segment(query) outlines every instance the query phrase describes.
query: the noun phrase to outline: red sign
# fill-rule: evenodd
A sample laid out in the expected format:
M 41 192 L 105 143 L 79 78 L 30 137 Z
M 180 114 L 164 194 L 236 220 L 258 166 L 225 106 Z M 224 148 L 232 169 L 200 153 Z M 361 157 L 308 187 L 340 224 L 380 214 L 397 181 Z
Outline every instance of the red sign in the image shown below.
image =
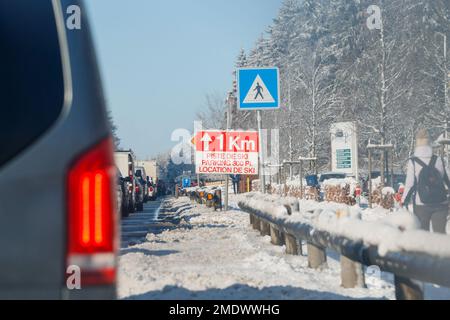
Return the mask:
M 254 175 L 258 174 L 258 163 L 259 141 L 258 132 L 250 131 L 214 131 L 198 131 L 194 137 L 196 150 L 196 173 L 205 174 L 231 174 Z

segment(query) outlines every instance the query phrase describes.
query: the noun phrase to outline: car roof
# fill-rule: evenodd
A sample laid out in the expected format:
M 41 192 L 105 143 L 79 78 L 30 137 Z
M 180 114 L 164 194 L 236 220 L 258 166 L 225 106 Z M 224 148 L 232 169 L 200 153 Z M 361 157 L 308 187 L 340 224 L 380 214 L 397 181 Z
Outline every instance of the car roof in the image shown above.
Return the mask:
M 321 175 L 347 175 L 346 173 L 338 172 L 324 172 L 326 173 L 321 173 Z

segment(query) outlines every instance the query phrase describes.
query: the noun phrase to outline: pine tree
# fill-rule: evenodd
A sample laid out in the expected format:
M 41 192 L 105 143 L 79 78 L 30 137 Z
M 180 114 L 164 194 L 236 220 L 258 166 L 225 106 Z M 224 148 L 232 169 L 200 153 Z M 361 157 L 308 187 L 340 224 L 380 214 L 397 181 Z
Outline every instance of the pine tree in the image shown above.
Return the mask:
M 280 144 L 281 159 L 294 159 L 300 155 L 312 155 L 320 158 L 323 169 L 328 165 L 330 152 L 329 126 L 332 122 L 345 121 L 355 121 L 359 124 L 361 160 L 361 166 L 365 166 L 365 148 L 369 139 L 394 143 L 396 163 L 399 168 L 409 156 L 414 146 L 414 134 L 418 127 L 432 128 L 435 135 L 442 134 L 450 113 L 450 97 L 445 104 L 445 94 L 449 64 L 444 59 L 443 35 L 450 36 L 450 1 L 443 0 L 284 0 L 273 22 L 257 40 L 248 57 L 242 49 L 236 60 L 236 67 L 249 66 L 255 67 L 274 66 L 280 67 L 282 110 L 264 112 L 263 123 L 265 128 L 281 128 Z M 382 10 L 383 30 L 369 30 L 366 24 L 367 8 L 371 5 L 378 5 Z M 242 128 L 253 128 L 257 122 L 253 113 L 237 112 L 234 123 Z
M 120 145 L 120 139 L 117 132 L 118 129 L 114 121 L 112 114 L 112 112 L 108 109 L 107 113 L 107 117 L 110 128 L 112 134 L 113 140 L 114 145 L 116 150 L 119 149 Z

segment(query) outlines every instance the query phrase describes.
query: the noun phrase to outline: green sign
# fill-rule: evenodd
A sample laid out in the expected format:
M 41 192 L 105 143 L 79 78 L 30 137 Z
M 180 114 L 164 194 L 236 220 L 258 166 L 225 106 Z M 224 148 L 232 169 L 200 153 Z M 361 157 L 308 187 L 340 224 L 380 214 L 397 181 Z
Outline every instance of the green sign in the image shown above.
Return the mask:
M 339 149 L 341 150 L 336 150 L 336 157 L 337 165 L 337 169 L 351 169 L 352 167 L 352 154 L 351 149 Z

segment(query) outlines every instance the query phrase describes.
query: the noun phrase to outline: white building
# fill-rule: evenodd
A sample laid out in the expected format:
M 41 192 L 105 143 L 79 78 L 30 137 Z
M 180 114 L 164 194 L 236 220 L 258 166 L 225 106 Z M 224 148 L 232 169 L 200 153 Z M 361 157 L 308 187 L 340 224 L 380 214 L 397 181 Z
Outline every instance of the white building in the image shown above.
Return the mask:
M 152 179 L 155 183 L 160 177 L 159 167 L 158 166 L 156 160 L 146 160 L 142 161 L 137 161 L 136 164 L 137 167 L 144 167 L 145 170 L 147 175 L 152 178 Z

